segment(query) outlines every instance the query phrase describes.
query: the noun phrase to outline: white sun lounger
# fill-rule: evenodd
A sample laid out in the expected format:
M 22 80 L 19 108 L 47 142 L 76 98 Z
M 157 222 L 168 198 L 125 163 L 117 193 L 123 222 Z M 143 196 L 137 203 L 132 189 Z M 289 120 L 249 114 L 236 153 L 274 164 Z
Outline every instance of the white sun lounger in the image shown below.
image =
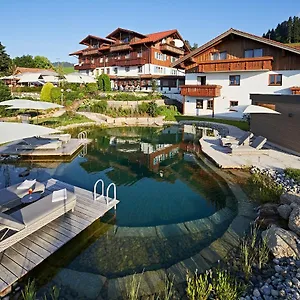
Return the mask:
M 71 139 L 71 134 L 54 134 L 52 135 L 46 135 L 41 137 L 43 138 L 53 140 L 58 140 L 63 142 L 64 143 L 68 143 Z
M 241 145 L 245 145 L 245 146 L 250 144 L 250 140 L 253 136 L 253 133 L 249 132 L 246 132 L 241 138 L 237 139 L 233 137 L 229 137 L 221 138 L 220 141 L 221 145 L 225 147 L 230 147 L 231 145 L 235 145 L 239 146 Z
M 267 139 L 261 136 L 258 136 L 251 142 L 249 146 L 243 146 L 231 147 L 231 153 L 234 154 L 256 154 L 261 153 L 261 154 L 270 152 L 268 151 L 270 150 L 261 150 L 265 144 L 267 140 Z
M 69 211 L 74 209 L 76 204 L 76 195 L 70 192 L 67 192 L 67 198 L 61 201 L 53 202 L 52 199 L 52 193 L 49 195 L 18 210 L 9 215 L 4 213 L 0 213 L 0 252 L 3 251 L 32 233 L 56 219 Z
M 58 140 L 54 140 L 50 139 L 33 137 L 34 138 L 30 138 L 22 140 L 23 141 L 17 144 L 16 145 L 16 149 L 19 150 L 55 150 L 61 147 L 62 147 L 62 141 Z

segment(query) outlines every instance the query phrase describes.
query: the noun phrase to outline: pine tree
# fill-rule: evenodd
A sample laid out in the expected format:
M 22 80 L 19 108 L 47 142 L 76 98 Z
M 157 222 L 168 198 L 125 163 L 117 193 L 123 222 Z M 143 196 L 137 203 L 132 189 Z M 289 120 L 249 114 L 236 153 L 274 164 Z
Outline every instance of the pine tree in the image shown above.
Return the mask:
M 287 24 L 287 41 L 288 43 L 292 43 L 293 35 L 293 21 L 292 17 L 289 17 Z
M 300 42 L 300 18 L 295 16 L 293 19 L 293 31 L 292 40 L 295 44 L 296 43 Z
M 5 46 L 0 43 L 0 73 L 1 75 L 5 75 L 9 73 L 9 69 L 11 64 L 11 60 L 9 56 L 6 52 L 5 50 Z

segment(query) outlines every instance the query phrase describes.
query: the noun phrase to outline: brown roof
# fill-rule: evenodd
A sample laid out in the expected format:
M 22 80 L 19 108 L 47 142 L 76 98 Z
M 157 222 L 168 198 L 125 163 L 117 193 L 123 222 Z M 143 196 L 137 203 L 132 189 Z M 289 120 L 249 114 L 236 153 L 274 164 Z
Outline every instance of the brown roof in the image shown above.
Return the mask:
M 183 62 L 189 58 L 193 57 L 197 54 L 205 50 L 210 47 L 217 42 L 221 41 L 224 38 L 230 35 L 231 34 L 233 34 L 259 42 L 272 46 L 276 47 L 298 54 L 300 54 L 300 49 L 295 48 L 276 41 L 271 40 L 251 34 L 231 28 L 215 38 L 204 44 L 198 48 L 192 51 L 188 54 L 175 62 L 170 66 L 173 67 Z
M 85 42 L 92 38 L 93 39 L 95 39 L 109 44 L 114 43 L 114 41 L 104 38 L 92 35 L 89 35 L 83 39 L 79 44 L 89 45 L 87 44 L 89 43 Z
M 144 36 L 145 38 L 145 35 L 138 32 L 122 28 L 119 27 L 116 29 L 108 35 L 107 36 L 106 38 L 111 38 L 118 32 L 123 32 L 121 31 L 134 34 L 139 36 L 143 38 Z
M 83 50 L 79 50 L 71 53 L 69 53 L 69 56 L 82 54 L 83 52 Z
M 148 33 L 146 37 L 142 39 L 132 43 L 130 44 L 139 44 L 144 43 L 155 42 L 167 37 L 168 36 L 177 32 L 176 28 L 175 30 L 174 28 L 173 30 L 171 30 L 159 32 L 149 34 Z
M 25 72 L 36 73 L 40 73 L 44 71 L 51 71 L 55 72 L 54 71 L 53 69 L 47 69 L 33 68 L 17 67 L 14 73 L 14 74 L 27 73 Z

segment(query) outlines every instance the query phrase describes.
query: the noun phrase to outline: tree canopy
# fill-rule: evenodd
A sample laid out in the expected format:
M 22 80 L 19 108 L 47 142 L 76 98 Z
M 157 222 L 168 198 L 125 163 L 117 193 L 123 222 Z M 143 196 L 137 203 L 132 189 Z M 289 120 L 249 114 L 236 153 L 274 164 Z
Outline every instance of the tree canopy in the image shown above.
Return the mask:
M 191 50 L 194 50 L 198 48 L 199 47 L 197 43 L 193 43 L 193 47 L 188 40 L 185 40 L 185 42 Z
M 0 102 L 3 101 L 11 99 L 11 93 L 9 87 L 6 85 L 1 81 L 0 82 Z
M 280 42 L 285 43 L 299 43 L 300 41 L 300 18 L 295 16 L 293 17 L 289 17 L 289 19 L 288 20 L 278 24 L 276 28 L 270 29 L 265 33 L 263 35 L 264 38 L 266 38 Z
M 6 53 L 5 46 L 0 43 L 0 75 L 4 75 L 9 73 L 9 69 L 11 64 L 11 60 L 8 54 Z
M 41 56 L 37 56 L 33 57 L 32 55 L 22 55 L 24 56 L 16 57 L 13 60 L 13 64 L 18 67 L 34 68 L 49 69 L 53 68 L 53 66 L 49 59 L 47 57 Z
M 34 63 L 36 68 L 46 69 L 50 69 L 54 67 L 53 66 L 49 59 L 47 57 L 41 56 L 35 56 L 34 59 Z

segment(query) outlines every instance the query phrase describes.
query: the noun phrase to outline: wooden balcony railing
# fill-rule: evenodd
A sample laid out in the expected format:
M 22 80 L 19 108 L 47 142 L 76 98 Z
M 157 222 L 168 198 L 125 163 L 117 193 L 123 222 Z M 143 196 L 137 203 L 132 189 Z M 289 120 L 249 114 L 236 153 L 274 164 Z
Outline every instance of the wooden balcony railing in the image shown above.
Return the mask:
M 220 96 L 221 92 L 220 91 L 222 87 L 223 86 L 215 85 L 182 85 L 184 86 L 180 86 L 181 90 L 181 95 L 185 96 L 200 97 L 216 97 Z
M 144 58 L 130 58 L 126 59 L 123 59 L 111 61 L 111 64 L 117 66 L 129 66 L 142 65 L 146 63 L 146 59 Z
M 87 50 L 83 50 L 82 55 L 85 56 L 90 55 L 94 55 L 99 54 L 99 53 L 98 49 L 89 49 Z
M 293 86 L 295 87 L 291 87 L 290 89 L 293 95 L 300 95 L 300 86 Z
M 122 51 L 126 51 L 127 49 L 127 51 L 132 50 L 132 47 L 128 44 L 113 44 L 115 45 L 111 45 L 110 48 L 110 52 Z
M 74 69 L 77 70 L 91 70 L 96 68 L 96 65 L 94 64 L 88 63 L 84 63 L 86 64 L 78 64 L 74 66 Z
M 160 50 L 163 52 L 170 52 L 180 55 L 184 55 L 184 50 L 182 49 L 169 44 L 168 44 L 164 43 L 166 44 L 161 44 L 160 46 Z
M 273 57 L 267 56 L 266 57 L 244 58 L 233 59 L 219 60 L 215 60 L 205 61 L 199 62 L 197 66 L 190 69 L 185 72 L 190 73 L 213 72 L 243 71 L 272 70 L 272 65 Z

